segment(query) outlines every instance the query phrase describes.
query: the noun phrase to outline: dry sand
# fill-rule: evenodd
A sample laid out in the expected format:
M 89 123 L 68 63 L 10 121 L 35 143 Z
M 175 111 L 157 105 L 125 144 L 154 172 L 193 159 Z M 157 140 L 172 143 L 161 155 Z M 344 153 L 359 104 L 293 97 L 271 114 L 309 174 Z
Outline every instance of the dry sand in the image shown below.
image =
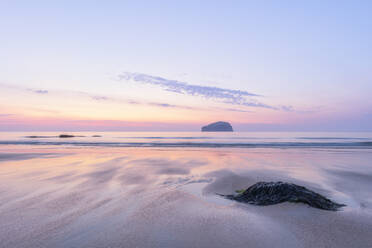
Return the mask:
M 145 148 L 138 149 L 122 148 L 89 149 L 85 148 L 23 148 L 8 146 L 0 149 L 0 247 L 339 247 L 372 247 L 372 165 L 372 152 L 367 150 L 253 149 L 203 149 L 199 150 L 171 149 L 164 150 Z M 288 181 L 303 185 L 336 201 L 349 205 L 340 211 L 334 212 L 315 209 L 302 204 L 286 203 L 263 207 L 237 203 L 218 197 L 216 193 L 229 194 L 235 190 L 245 188 L 258 181 L 270 181 L 275 180 Z

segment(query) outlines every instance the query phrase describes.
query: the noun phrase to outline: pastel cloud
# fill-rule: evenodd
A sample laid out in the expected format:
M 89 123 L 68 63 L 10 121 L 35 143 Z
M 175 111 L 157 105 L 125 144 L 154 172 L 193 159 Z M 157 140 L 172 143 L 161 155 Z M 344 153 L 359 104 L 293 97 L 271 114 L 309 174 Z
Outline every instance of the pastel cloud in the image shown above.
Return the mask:
M 281 110 L 288 112 L 293 112 L 294 110 L 293 106 L 287 105 L 284 105 L 280 106 Z
M 38 89 L 27 89 L 27 90 L 37 94 L 48 94 L 49 93 L 48 90 Z
M 156 76 L 140 73 L 124 72 L 118 75 L 119 80 L 129 81 L 133 81 L 139 83 L 158 86 L 169 92 L 174 92 L 179 94 L 183 94 L 193 96 L 200 96 L 209 99 L 214 99 L 224 103 L 252 107 L 258 107 L 272 109 L 277 109 L 277 108 L 260 102 L 252 98 L 261 96 L 260 95 L 240 90 L 227 89 L 223 88 L 190 84 L 185 82 L 181 82 L 176 80 L 172 80 Z
M 168 109 L 172 108 L 192 110 L 203 111 L 210 111 L 211 108 L 205 107 L 196 107 L 184 105 L 173 104 L 165 102 L 155 102 L 143 100 L 142 101 L 138 100 L 129 99 L 104 95 L 92 94 L 87 92 L 81 91 L 64 90 L 52 91 L 44 89 L 25 88 L 21 86 L 16 86 L 4 84 L 0 84 L 0 88 L 4 88 L 33 93 L 33 94 L 48 95 L 52 96 L 54 95 L 66 97 L 73 97 L 73 96 L 81 98 L 82 97 L 98 102 L 112 102 L 120 104 L 137 105 L 141 105 L 145 106 L 163 108 Z M 214 107 L 213 109 L 218 109 L 222 111 L 235 112 L 252 112 L 247 110 L 242 109 L 228 108 L 218 108 Z M 8 116 L 10 115 L 0 115 L 0 117 Z M 38 109 L 37 112 L 41 112 Z M 52 112 L 57 112 L 56 110 Z M 29 107 L 26 109 L 30 109 Z

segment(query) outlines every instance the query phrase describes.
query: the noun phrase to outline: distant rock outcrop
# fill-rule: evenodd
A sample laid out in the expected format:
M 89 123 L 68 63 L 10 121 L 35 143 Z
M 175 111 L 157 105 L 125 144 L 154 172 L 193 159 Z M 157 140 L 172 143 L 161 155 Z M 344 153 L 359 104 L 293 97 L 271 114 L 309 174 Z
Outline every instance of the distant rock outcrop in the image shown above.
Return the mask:
M 233 129 L 231 125 L 227 122 L 220 121 L 218 122 L 212 123 L 206 126 L 203 126 L 201 130 L 203 132 L 233 132 Z
M 57 137 L 62 138 L 72 138 L 77 136 L 66 134 L 61 134 Z
M 340 204 L 336 203 L 325 197 L 306 188 L 305 187 L 290 183 L 278 182 L 259 182 L 244 190 L 237 191 L 238 195 L 222 195 L 229 199 L 241 202 L 257 205 L 263 205 L 263 206 L 276 204 L 284 202 L 303 203 L 310 205 L 312 207 L 321 209 L 326 210 L 331 210 L 335 211 L 346 205 Z
M 80 137 L 84 137 L 86 136 L 78 135 L 62 134 L 61 134 L 57 136 L 41 136 L 37 135 L 27 136 L 24 137 L 28 138 L 69 138 Z M 91 137 L 102 137 L 99 135 L 94 135 Z

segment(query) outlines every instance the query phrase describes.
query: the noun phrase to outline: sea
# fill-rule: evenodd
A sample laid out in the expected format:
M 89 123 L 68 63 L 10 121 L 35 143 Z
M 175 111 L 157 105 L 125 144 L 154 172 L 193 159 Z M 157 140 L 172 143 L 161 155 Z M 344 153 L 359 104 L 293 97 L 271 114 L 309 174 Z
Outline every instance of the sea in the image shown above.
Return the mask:
M 31 145 L 40 146 L 44 145 L 53 146 L 77 146 L 100 147 L 194 147 L 203 148 L 205 147 L 214 148 L 309 148 L 313 147 L 324 148 L 330 147 L 335 148 L 347 148 L 372 149 L 372 132 L 0 132 L 0 145 Z M 61 133 L 73 136 L 74 137 L 60 138 Z

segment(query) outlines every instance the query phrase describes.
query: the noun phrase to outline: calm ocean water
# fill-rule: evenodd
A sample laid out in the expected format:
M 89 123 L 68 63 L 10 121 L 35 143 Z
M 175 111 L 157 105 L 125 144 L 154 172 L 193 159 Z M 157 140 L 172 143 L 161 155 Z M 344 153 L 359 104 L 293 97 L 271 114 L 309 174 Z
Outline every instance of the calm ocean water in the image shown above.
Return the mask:
M 311 147 L 355 148 L 359 148 L 372 149 L 372 133 L 356 132 L 250 132 L 165 132 L 0 132 L 0 145 L 46 145 L 67 146 L 132 147 L 226 147 L 251 148 L 260 147 L 264 148 Z M 60 138 L 59 134 L 69 134 L 75 136 L 68 138 Z

